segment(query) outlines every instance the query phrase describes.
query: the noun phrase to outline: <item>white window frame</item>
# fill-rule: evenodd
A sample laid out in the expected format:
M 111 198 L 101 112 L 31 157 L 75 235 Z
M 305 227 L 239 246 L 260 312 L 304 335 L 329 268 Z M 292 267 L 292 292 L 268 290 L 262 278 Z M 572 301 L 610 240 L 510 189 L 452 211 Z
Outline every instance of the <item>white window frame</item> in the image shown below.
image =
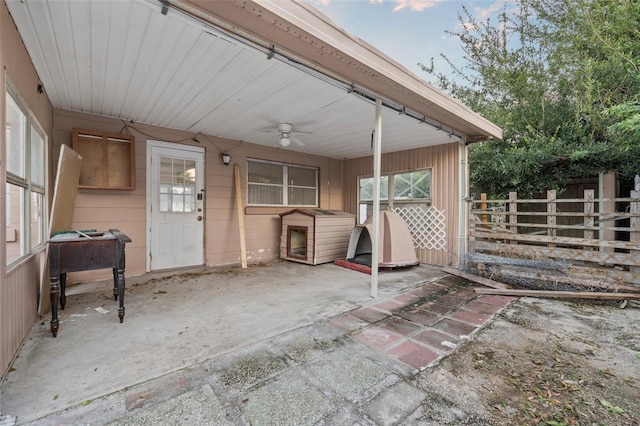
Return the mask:
M 48 223 L 47 190 L 48 172 L 47 174 L 48 142 L 47 135 L 20 95 L 8 80 L 5 87 L 5 98 L 10 97 L 18 108 L 26 117 L 25 142 L 23 161 L 24 177 L 20 177 L 7 170 L 4 186 L 6 192 L 6 185 L 10 184 L 22 188 L 24 191 L 20 201 L 22 214 L 19 232 L 20 256 L 5 265 L 8 272 L 34 253 L 39 251 L 46 243 L 47 239 L 46 235 Z M 32 179 L 31 169 L 32 141 L 32 132 L 37 132 L 43 140 L 43 173 L 44 181 L 43 185 L 37 185 Z M 41 214 L 38 231 L 41 237 L 39 242 L 32 244 L 31 217 L 36 214 Z M 42 203 L 39 213 L 31 210 L 32 194 L 40 194 Z M 6 193 L 7 201 L 5 208 L 5 216 L 9 207 L 8 193 Z M 7 150 L 7 146 L 5 146 L 5 157 Z M 11 141 L 5 140 L 6 145 Z
M 256 159 L 248 159 L 247 162 L 246 188 L 247 198 L 247 206 L 252 207 L 318 207 L 319 191 L 318 185 L 319 177 L 319 168 L 315 167 L 292 164 Z M 306 169 L 315 171 L 315 181 L 313 189 L 315 190 L 315 200 L 314 204 L 289 204 L 288 196 L 289 188 L 299 188 L 312 189 L 312 187 L 293 185 L 288 184 L 288 171 L 290 167 Z M 264 163 L 274 165 L 281 166 L 283 170 L 283 181 L 282 185 L 278 184 L 269 184 L 253 182 L 249 182 L 249 167 L 250 163 Z M 248 188 L 252 185 L 261 186 L 278 187 L 282 187 L 282 204 L 269 204 L 251 203 L 249 197 L 250 192 Z
M 433 167 L 428 167 L 414 170 L 396 171 L 392 173 L 381 174 L 381 178 L 387 177 L 387 197 L 380 200 L 380 209 L 384 210 L 388 207 L 393 208 L 397 205 L 408 204 L 423 204 L 430 207 L 433 196 Z M 430 198 L 402 198 L 396 199 L 394 190 L 395 182 L 395 176 L 410 173 L 423 171 L 430 171 Z M 373 175 L 363 175 L 357 177 L 358 193 L 358 215 L 359 223 L 364 223 L 367 217 L 367 212 L 372 209 L 373 200 L 362 200 L 361 195 L 361 179 L 372 179 Z

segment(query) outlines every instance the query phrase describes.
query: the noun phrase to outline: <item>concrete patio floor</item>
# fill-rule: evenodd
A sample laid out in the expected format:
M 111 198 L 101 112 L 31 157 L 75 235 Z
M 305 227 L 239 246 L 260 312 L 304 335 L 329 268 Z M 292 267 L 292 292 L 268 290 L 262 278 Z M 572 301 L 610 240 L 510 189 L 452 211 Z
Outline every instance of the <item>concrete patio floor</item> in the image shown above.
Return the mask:
M 66 310 L 58 312 L 61 323 L 57 338 L 51 338 L 48 315 L 35 325 L 0 388 L 0 414 L 16 417 L 18 424 L 207 424 L 336 424 L 368 413 L 359 423 L 383 424 L 389 415 L 387 399 L 401 398 L 396 405 L 406 412 L 420 397 L 420 392 L 403 381 L 451 352 L 513 299 L 493 296 L 477 297 L 465 282 L 428 265 L 380 273 L 378 299 L 370 298 L 370 276 L 331 264 L 311 266 L 288 262 L 276 262 L 243 270 L 235 268 L 208 268 L 127 278 L 124 324 L 120 324 L 110 282 L 87 283 L 68 287 Z

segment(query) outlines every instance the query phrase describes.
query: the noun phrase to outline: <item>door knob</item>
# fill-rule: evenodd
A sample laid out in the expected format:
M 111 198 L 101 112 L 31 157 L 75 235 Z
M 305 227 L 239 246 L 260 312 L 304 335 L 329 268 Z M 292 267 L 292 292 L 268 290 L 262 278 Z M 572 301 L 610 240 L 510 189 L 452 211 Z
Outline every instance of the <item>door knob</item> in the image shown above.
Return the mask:
M 204 218 L 200 215 L 197 216 L 197 221 L 202 221 L 203 219 Z

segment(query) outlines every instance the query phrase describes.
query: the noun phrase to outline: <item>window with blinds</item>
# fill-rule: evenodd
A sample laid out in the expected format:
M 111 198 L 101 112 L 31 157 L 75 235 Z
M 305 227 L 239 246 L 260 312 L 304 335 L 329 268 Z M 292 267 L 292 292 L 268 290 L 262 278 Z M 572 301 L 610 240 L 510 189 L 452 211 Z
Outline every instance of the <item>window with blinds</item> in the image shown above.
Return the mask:
M 316 207 L 318 203 L 318 169 L 316 168 L 256 160 L 248 160 L 248 174 L 247 178 L 248 192 L 248 206 L 281 206 L 304 207 Z

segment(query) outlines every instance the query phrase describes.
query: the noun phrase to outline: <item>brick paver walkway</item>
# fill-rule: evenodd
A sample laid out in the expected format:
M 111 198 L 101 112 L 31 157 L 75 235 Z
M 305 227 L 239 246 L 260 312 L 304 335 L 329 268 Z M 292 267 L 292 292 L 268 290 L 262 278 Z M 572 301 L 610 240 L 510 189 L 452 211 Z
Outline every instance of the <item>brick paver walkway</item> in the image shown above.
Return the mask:
M 457 281 L 443 279 L 436 282 L 426 283 L 401 295 L 379 301 L 333 318 L 328 322 L 332 326 L 350 334 L 352 338 L 375 350 L 420 370 L 429 366 L 444 356 L 452 352 L 455 348 L 489 320 L 493 314 L 498 313 L 512 301 L 513 297 L 478 295 L 468 286 Z

